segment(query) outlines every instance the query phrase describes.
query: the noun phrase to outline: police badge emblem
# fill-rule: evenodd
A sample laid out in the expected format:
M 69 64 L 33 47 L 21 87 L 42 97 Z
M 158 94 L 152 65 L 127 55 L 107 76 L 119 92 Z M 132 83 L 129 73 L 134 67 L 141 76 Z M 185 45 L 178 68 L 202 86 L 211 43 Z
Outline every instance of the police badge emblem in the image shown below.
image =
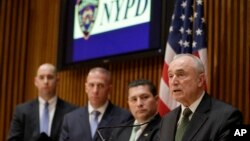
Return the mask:
M 78 16 L 78 20 L 80 27 L 80 28 L 83 33 L 83 37 L 86 41 L 88 39 L 94 26 L 94 23 L 97 15 L 98 7 L 98 1 L 100 0 L 77 0 L 77 6 Z

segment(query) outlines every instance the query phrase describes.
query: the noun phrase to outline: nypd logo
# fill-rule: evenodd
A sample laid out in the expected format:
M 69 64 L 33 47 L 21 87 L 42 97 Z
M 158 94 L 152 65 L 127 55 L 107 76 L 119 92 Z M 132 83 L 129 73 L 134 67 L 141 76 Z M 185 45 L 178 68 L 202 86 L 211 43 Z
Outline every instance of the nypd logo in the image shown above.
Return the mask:
M 78 0 L 77 3 L 78 19 L 80 28 L 83 34 L 83 37 L 86 41 L 89 37 L 90 33 L 93 28 L 94 24 L 94 22 L 96 18 L 98 7 L 98 0 Z
M 111 31 L 140 24 L 150 22 L 150 16 L 151 0 L 77 0 L 75 7 L 74 30 L 74 39 L 82 38 L 87 41 L 93 35 Z

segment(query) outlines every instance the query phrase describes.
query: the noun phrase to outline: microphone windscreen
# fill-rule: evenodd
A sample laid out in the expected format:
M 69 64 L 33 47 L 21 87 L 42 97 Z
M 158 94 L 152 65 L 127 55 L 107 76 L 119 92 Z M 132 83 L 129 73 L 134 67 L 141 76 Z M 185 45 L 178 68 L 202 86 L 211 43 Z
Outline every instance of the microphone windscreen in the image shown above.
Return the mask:
M 52 140 L 47 134 L 43 132 L 44 133 L 41 133 L 36 141 L 52 141 Z

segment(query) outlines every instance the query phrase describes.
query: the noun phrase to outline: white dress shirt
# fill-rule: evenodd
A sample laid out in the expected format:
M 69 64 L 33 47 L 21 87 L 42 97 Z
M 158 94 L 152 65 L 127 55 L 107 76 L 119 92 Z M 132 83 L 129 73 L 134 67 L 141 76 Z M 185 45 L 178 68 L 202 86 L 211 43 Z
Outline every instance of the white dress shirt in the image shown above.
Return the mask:
M 197 108 L 200 103 L 202 99 L 205 94 L 205 91 L 203 91 L 200 97 L 188 107 L 192 112 L 193 113 L 189 116 L 189 120 L 191 120 L 192 117 Z M 177 125 L 179 125 L 183 116 L 183 114 L 182 114 L 186 107 L 185 106 L 181 104 L 181 114 L 178 121 Z
M 99 111 L 100 113 L 100 115 L 98 117 L 98 122 L 99 124 L 103 116 L 105 111 L 106 111 L 108 104 L 108 100 L 104 105 L 96 109 L 93 108 L 93 105 L 92 107 L 89 101 L 88 104 L 88 108 L 89 116 L 89 120 L 90 122 L 92 118 L 93 120 L 93 113 L 92 115 L 93 111 Z

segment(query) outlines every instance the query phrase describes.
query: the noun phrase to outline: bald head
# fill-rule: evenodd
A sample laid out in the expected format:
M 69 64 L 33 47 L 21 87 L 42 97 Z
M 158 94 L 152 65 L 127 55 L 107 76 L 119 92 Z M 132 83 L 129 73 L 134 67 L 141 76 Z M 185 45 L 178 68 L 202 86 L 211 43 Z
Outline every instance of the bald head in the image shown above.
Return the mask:
M 37 71 L 37 76 L 39 73 L 39 71 L 45 70 L 49 70 L 54 74 L 58 73 L 57 72 L 56 67 L 53 65 L 49 63 L 45 63 L 41 65 L 40 65 Z
M 92 68 L 89 72 L 87 77 L 88 79 L 88 76 L 97 74 L 98 73 L 99 73 L 105 76 L 106 77 L 105 81 L 108 81 L 106 82 L 111 83 L 111 75 L 110 71 L 107 70 L 107 69 L 100 67 L 94 67 L 96 68 Z
M 48 63 L 44 63 L 46 64 L 43 64 L 38 68 L 37 73 L 35 79 L 35 86 L 37 87 L 39 96 L 45 100 L 46 101 L 47 101 L 56 95 L 56 88 L 58 80 L 57 74 L 56 73 L 56 69 L 54 65 Z

